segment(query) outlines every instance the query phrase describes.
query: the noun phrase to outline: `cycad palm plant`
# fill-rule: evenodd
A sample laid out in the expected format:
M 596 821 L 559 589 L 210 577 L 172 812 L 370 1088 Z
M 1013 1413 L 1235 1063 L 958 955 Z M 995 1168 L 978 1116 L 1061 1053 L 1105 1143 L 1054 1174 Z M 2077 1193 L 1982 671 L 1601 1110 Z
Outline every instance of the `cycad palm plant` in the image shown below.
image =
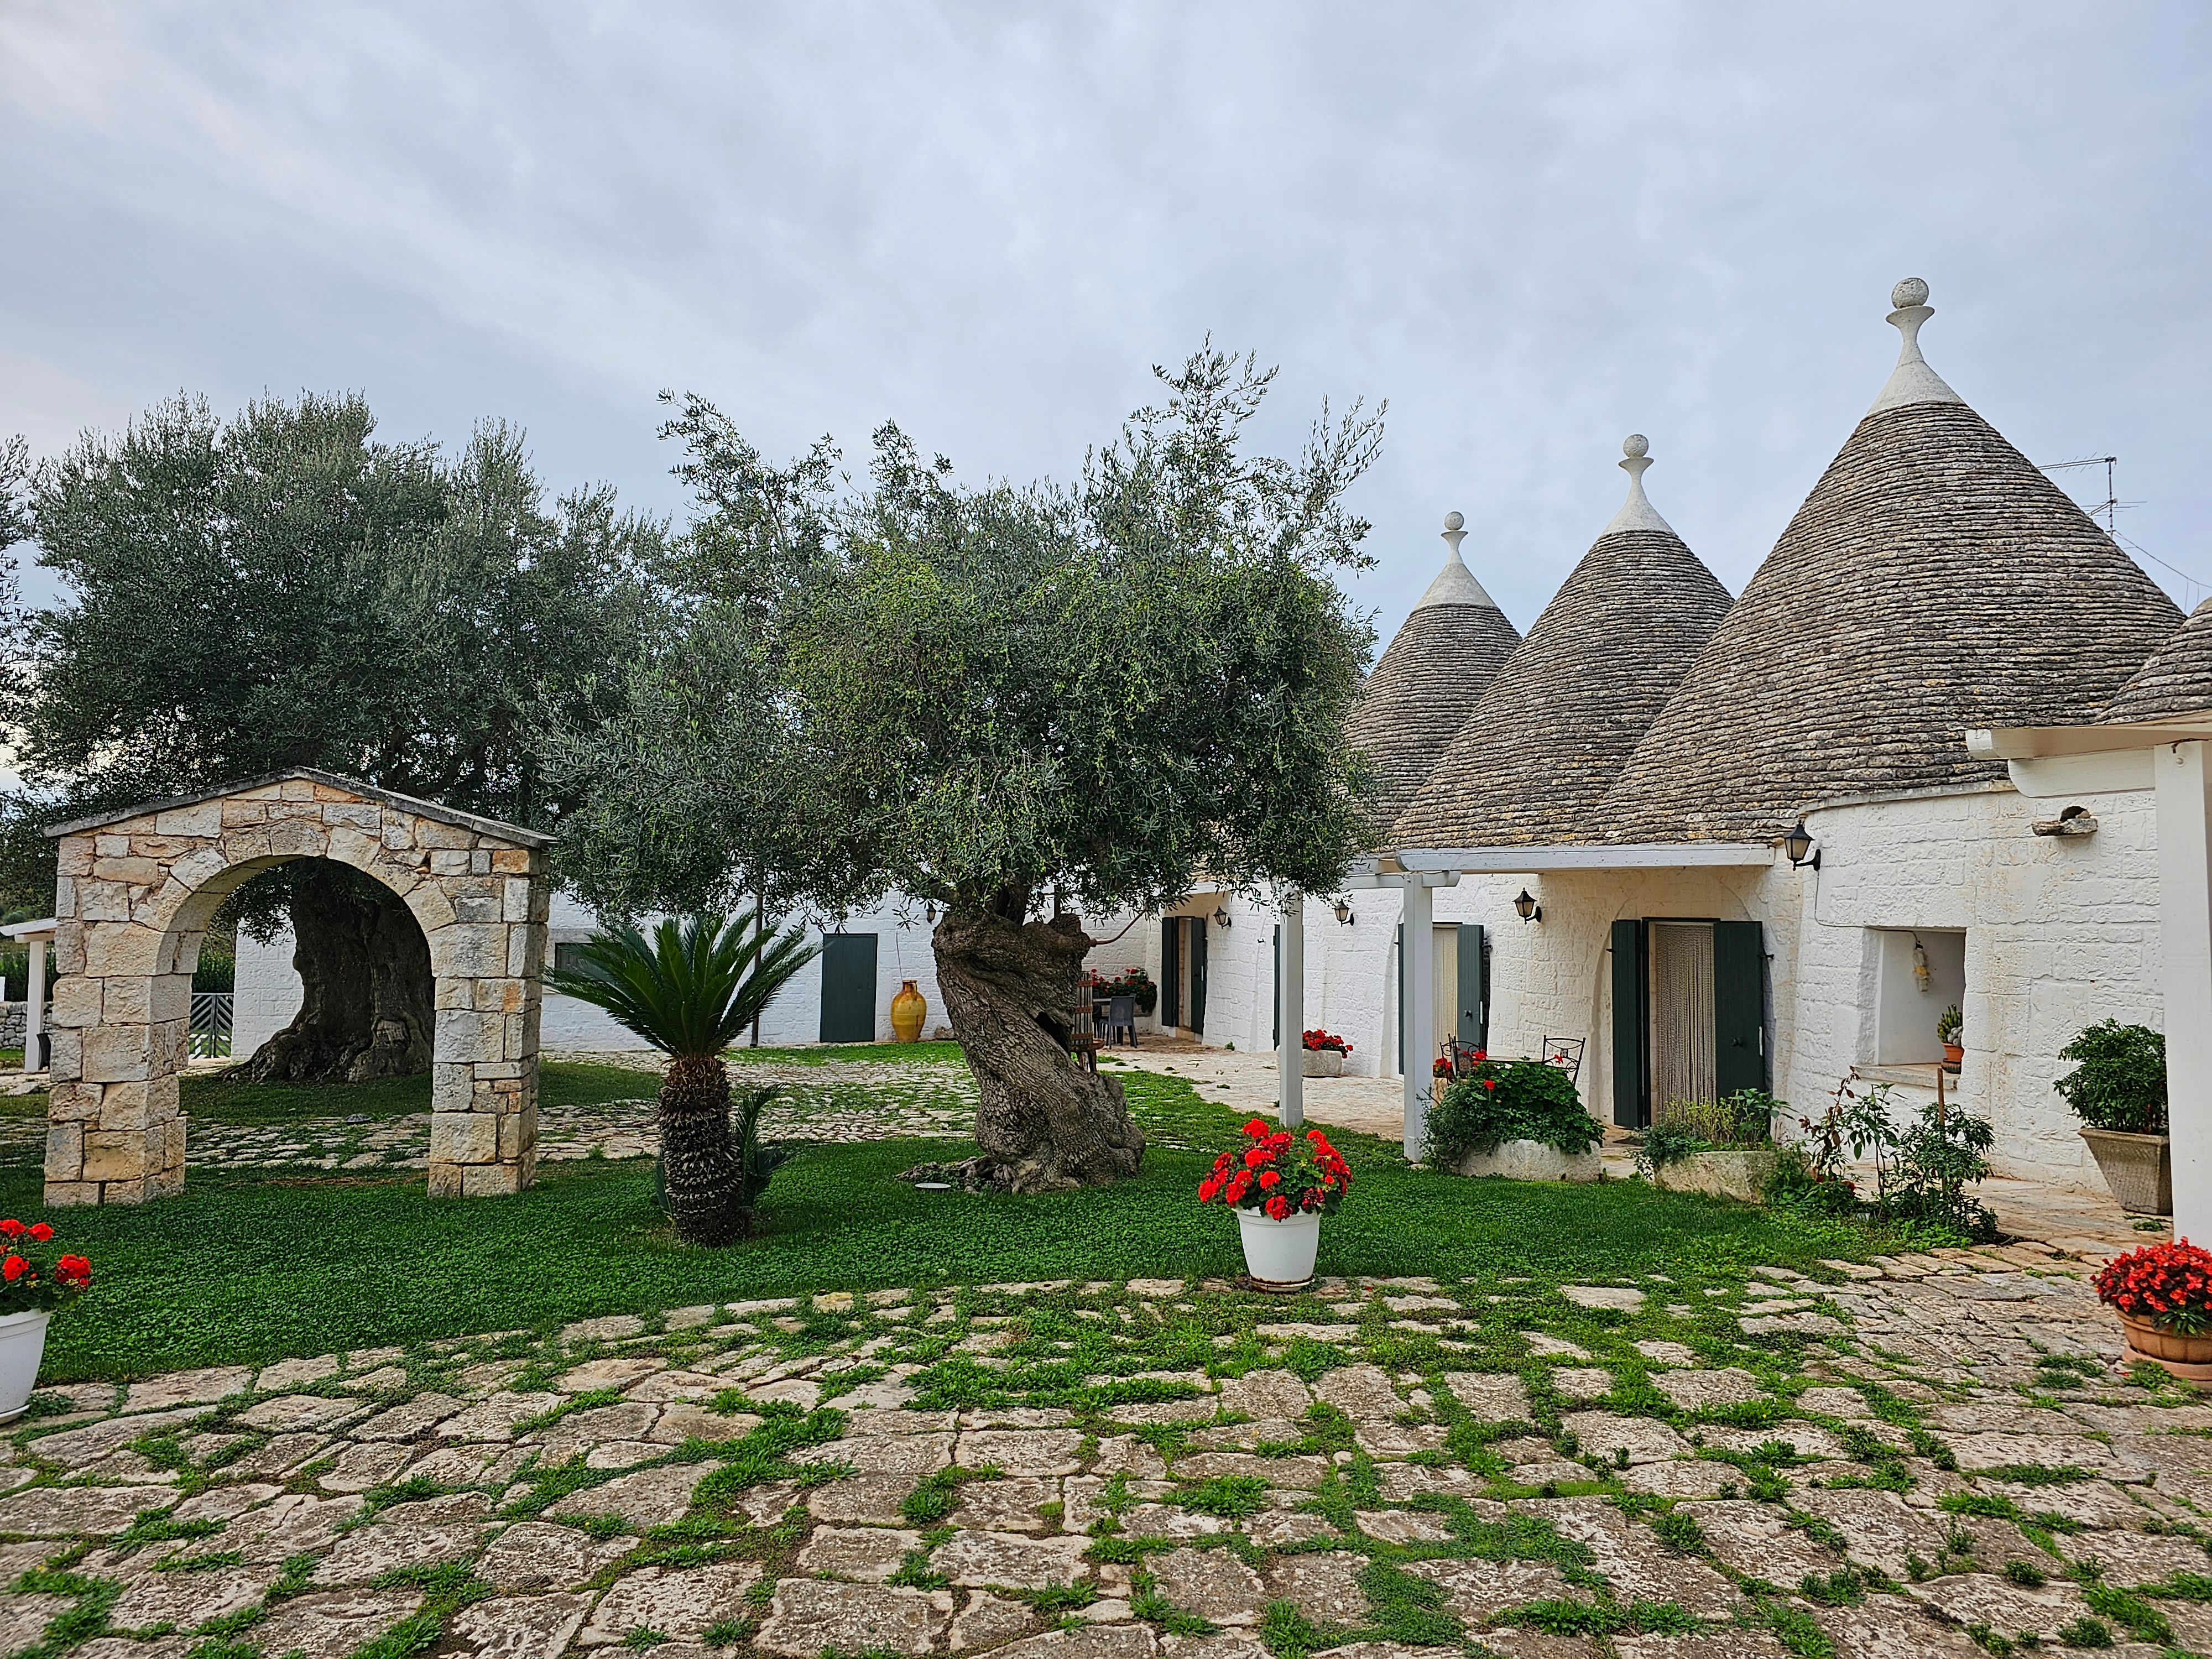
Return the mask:
M 726 1244 L 746 1231 L 751 1188 L 746 1151 L 754 1139 L 750 1122 L 742 1138 L 732 1135 L 730 1081 L 721 1054 L 819 950 L 797 929 L 772 934 L 750 913 L 728 921 L 702 915 L 662 921 L 648 937 L 627 924 L 605 930 L 579 947 L 579 965 L 547 975 L 550 988 L 599 1006 L 670 1059 L 658 1097 L 658 1128 L 667 1205 L 676 1236 L 689 1243 Z

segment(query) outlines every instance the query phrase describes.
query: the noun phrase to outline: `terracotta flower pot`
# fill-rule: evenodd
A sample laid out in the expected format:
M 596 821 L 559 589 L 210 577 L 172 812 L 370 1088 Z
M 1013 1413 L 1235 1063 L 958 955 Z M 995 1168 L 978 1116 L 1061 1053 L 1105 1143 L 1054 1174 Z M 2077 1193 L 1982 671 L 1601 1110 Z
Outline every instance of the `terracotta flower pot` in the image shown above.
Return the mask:
M 2146 1361 L 2163 1367 L 2177 1379 L 2199 1385 L 2212 1385 L 2212 1333 L 2191 1335 L 2172 1331 L 2114 1310 L 2125 1333 L 2128 1348 L 2123 1362 L 2129 1364 Z
M 1953 1042 L 1947 1042 L 1943 1045 L 1946 1063 L 1954 1066 L 1961 1065 L 1966 1055 L 1962 1044 Z
M 890 1003 L 890 1018 L 895 1040 L 902 1043 L 915 1042 L 919 1039 L 927 1011 L 927 999 L 918 991 L 916 980 L 906 979 Z

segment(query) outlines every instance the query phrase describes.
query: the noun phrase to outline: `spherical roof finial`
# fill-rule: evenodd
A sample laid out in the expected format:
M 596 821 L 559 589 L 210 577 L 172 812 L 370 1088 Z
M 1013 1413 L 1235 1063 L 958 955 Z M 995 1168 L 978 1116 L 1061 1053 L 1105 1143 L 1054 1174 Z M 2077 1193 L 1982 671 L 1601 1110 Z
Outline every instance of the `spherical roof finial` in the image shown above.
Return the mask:
M 1928 283 L 1923 278 L 1913 276 L 1903 279 L 1894 285 L 1891 296 L 1893 309 L 1904 309 L 1918 307 L 1926 304 L 1929 291 Z
M 1448 513 L 1443 522 L 1445 532 L 1458 532 L 1463 528 L 1464 521 L 1462 514 L 1455 509 Z
M 1640 434 L 1631 434 L 1623 441 L 1622 448 L 1624 455 L 1632 458 L 1640 458 L 1648 454 L 1650 447 L 1648 438 Z

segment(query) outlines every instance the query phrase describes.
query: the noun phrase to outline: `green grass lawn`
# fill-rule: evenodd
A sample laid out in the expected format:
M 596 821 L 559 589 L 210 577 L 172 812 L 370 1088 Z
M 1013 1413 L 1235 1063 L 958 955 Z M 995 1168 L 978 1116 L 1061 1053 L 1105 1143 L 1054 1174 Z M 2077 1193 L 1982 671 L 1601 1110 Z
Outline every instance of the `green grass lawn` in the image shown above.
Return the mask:
M 182 1105 L 188 1118 L 214 1122 L 252 1126 L 354 1115 L 384 1118 L 429 1111 L 430 1077 L 426 1074 L 347 1085 L 235 1084 L 219 1073 L 186 1078 L 181 1084 Z M 564 1107 L 653 1097 L 659 1086 L 656 1074 L 618 1066 L 565 1061 L 546 1061 L 540 1066 L 539 1094 L 541 1107 Z M 23 1097 L 38 1101 L 40 1114 L 46 1110 L 43 1095 Z
M 1156 1148 L 1136 1178 L 1109 1188 L 1036 1198 L 917 1191 L 893 1178 L 910 1164 L 973 1151 L 955 1142 L 896 1140 L 809 1146 L 775 1178 L 763 1236 L 719 1253 L 676 1246 L 650 1200 L 650 1162 L 588 1160 L 542 1166 L 537 1187 L 513 1200 L 431 1200 L 420 1176 L 191 1175 L 185 1195 L 151 1206 L 52 1212 L 65 1244 L 92 1257 L 96 1290 L 54 1323 L 46 1376 L 52 1381 L 270 1358 L 506 1328 L 546 1329 L 580 1317 L 822 1290 L 1041 1279 L 1231 1274 L 1242 1266 L 1231 1216 L 1194 1200 L 1207 1155 Z M 1659 1272 L 1685 1278 L 1747 1265 L 1865 1254 L 1867 1234 L 1624 1182 L 1590 1186 L 1469 1181 L 1408 1166 L 1389 1143 L 1351 1134 L 1339 1139 L 1357 1175 L 1348 1205 L 1323 1225 L 1322 1273 L 1632 1279 Z M 1142 1121 L 1181 1138 L 1226 1146 L 1240 1119 L 1170 1077 L 1125 1079 Z M 0 1205 L 28 1219 L 41 1212 L 36 1170 L 0 1176 Z

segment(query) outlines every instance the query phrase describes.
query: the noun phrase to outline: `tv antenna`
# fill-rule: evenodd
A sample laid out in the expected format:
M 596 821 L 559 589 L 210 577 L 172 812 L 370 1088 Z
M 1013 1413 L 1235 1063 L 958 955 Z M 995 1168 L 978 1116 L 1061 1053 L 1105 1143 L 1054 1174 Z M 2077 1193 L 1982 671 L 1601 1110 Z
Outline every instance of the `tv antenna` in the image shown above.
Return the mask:
M 2115 482 L 2116 455 L 2103 455 L 2041 465 L 2039 470 L 2050 472 L 2103 465 L 2107 474 L 2107 493 L 2105 501 L 2084 509 L 2094 520 L 2100 512 L 2105 515 L 2105 526 L 2109 536 L 2118 538 L 2117 514 L 2123 504 L 2117 499 Z

